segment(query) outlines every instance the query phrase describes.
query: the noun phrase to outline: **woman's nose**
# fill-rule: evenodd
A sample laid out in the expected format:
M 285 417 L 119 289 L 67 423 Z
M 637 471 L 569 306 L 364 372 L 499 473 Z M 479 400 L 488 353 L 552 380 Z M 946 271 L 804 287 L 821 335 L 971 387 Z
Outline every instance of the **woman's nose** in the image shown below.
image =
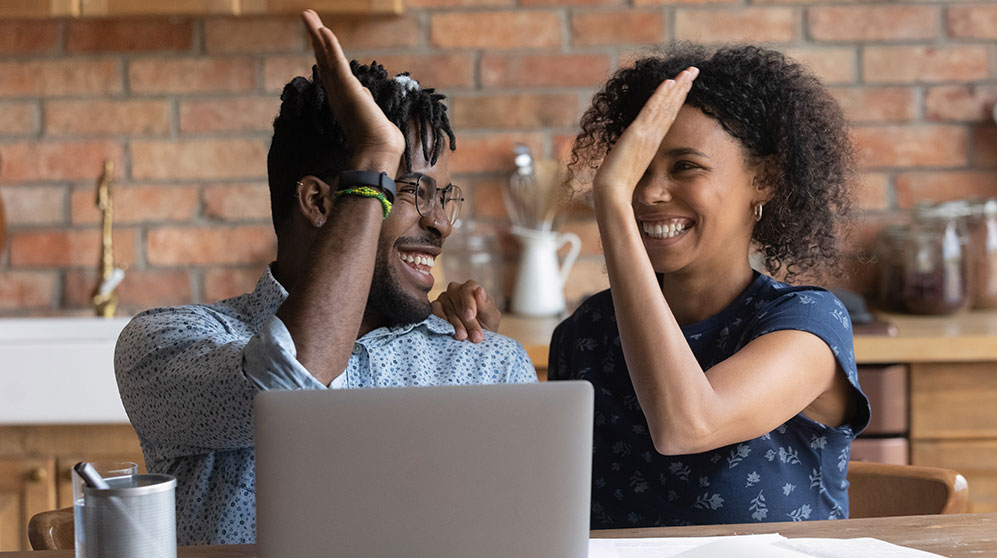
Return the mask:
M 643 178 L 638 184 L 634 192 L 634 201 L 648 205 L 652 205 L 658 203 L 666 203 L 672 201 L 671 186 L 669 181 L 665 179 Z

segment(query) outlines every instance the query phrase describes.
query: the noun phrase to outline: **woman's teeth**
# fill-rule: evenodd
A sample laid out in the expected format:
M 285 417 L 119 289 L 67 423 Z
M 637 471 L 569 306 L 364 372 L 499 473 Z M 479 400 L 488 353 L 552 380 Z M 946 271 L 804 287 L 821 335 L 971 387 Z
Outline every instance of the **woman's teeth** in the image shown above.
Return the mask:
M 648 236 L 659 239 L 672 238 L 682 233 L 686 229 L 686 224 L 678 222 L 664 223 L 646 223 L 642 223 L 643 230 Z
M 429 274 L 429 270 L 435 265 L 435 258 L 429 255 L 413 253 L 400 253 L 400 259 L 416 269 L 418 271 L 422 273 Z M 425 266 L 425 270 L 417 266 Z

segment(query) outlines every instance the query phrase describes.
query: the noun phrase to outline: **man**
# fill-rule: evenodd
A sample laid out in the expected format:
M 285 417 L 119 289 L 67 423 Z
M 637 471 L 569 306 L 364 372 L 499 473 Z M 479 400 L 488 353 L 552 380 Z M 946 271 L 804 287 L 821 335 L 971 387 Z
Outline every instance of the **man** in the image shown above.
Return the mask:
M 255 538 L 255 493 L 252 400 L 258 390 L 349 388 L 414 385 L 469 384 L 536 381 L 536 374 L 523 348 L 513 340 L 487 332 L 476 344 L 456 340 L 454 326 L 430 313 L 431 268 L 459 210 L 460 190 L 450 183 L 449 157 L 456 144 L 440 96 L 403 74 L 391 80 L 381 66 L 348 64 L 336 39 L 312 11 L 304 14 L 319 62 L 312 81 L 299 77 L 285 87 L 268 160 L 272 213 L 278 240 L 277 259 L 264 273 L 253 292 L 214 304 L 155 309 L 136 316 L 120 335 L 114 358 L 121 399 L 140 439 L 149 470 L 177 476 L 177 532 L 180 545 L 254 542 Z M 318 424 L 314 428 L 336 428 L 335 424 Z

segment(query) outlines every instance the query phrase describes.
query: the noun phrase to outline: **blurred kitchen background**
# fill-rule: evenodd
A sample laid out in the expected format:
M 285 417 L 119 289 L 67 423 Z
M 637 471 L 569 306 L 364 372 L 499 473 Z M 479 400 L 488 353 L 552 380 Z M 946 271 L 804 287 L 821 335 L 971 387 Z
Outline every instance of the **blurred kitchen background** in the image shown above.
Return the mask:
M 313 59 L 296 11 L 305 6 L 318 7 L 354 59 L 382 62 L 391 73 L 409 70 L 418 81 L 446 92 L 458 139 L 453 180 L 468 192 L 464 216 L 499 230 L 505 295 L 511 291 L 517 255 L 501 190 L 514 170 L 514 145 L 523 143 L 539 158 L 564 159 L 576 131 L 576 124 L 596 87 L 638 52 L 675 38 L 709 42 L 751 41 L 769 44 L 808 64 L 832 89 L 852 123 L 863 169 L 846 265 L 822 282 L 872 294 L 879 280 L 874 241 L 884 225 L 906 221 L 916 202 L 997 196 L 997 128 L 990 114 L 997 96 L 997 6 L 992 2 L 931 1 L 876 3 L 829 0 L 399 0 L 313 1 L 281 0 L 9 0 L 0 3 L 0 185 L 7 229 L 0 257 L 0 316 L 91 315 L 101 244 L 101 213 L 95 203 L 95 186 L 106 158 L 114 162 L 114 253 L 127 275 L 118 289 L 120 316 L 153 306 L 217 300 L 249 290 L 276 249 L 269 214 L 265 159 L 280 90 L 294 76 L 308 73 Z M 560 230 L 579 234 L 583 247 L 564 288 L 568 305 L 608 284 L 591 209 L 577 204 L 562 219 Z

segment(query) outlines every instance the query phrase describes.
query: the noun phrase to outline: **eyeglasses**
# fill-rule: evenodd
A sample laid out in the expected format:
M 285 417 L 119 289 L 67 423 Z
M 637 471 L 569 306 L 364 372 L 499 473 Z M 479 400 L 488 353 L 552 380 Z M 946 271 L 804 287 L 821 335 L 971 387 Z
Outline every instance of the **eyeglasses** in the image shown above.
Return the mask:
M 398 187 L 397 198 L 414 203 L 420 216 L 425 217 L 432 215 L 438 204 L 443 208 L 446 217 L 451 225 L 455 223 L 458 217 L 464 200 L 461 188 L 453 184 L 449 184 L 442 188 L 437 187 L 434 178 L 424 175 L 418 175 L 417 181 L 405 180 L 394 180 Z

